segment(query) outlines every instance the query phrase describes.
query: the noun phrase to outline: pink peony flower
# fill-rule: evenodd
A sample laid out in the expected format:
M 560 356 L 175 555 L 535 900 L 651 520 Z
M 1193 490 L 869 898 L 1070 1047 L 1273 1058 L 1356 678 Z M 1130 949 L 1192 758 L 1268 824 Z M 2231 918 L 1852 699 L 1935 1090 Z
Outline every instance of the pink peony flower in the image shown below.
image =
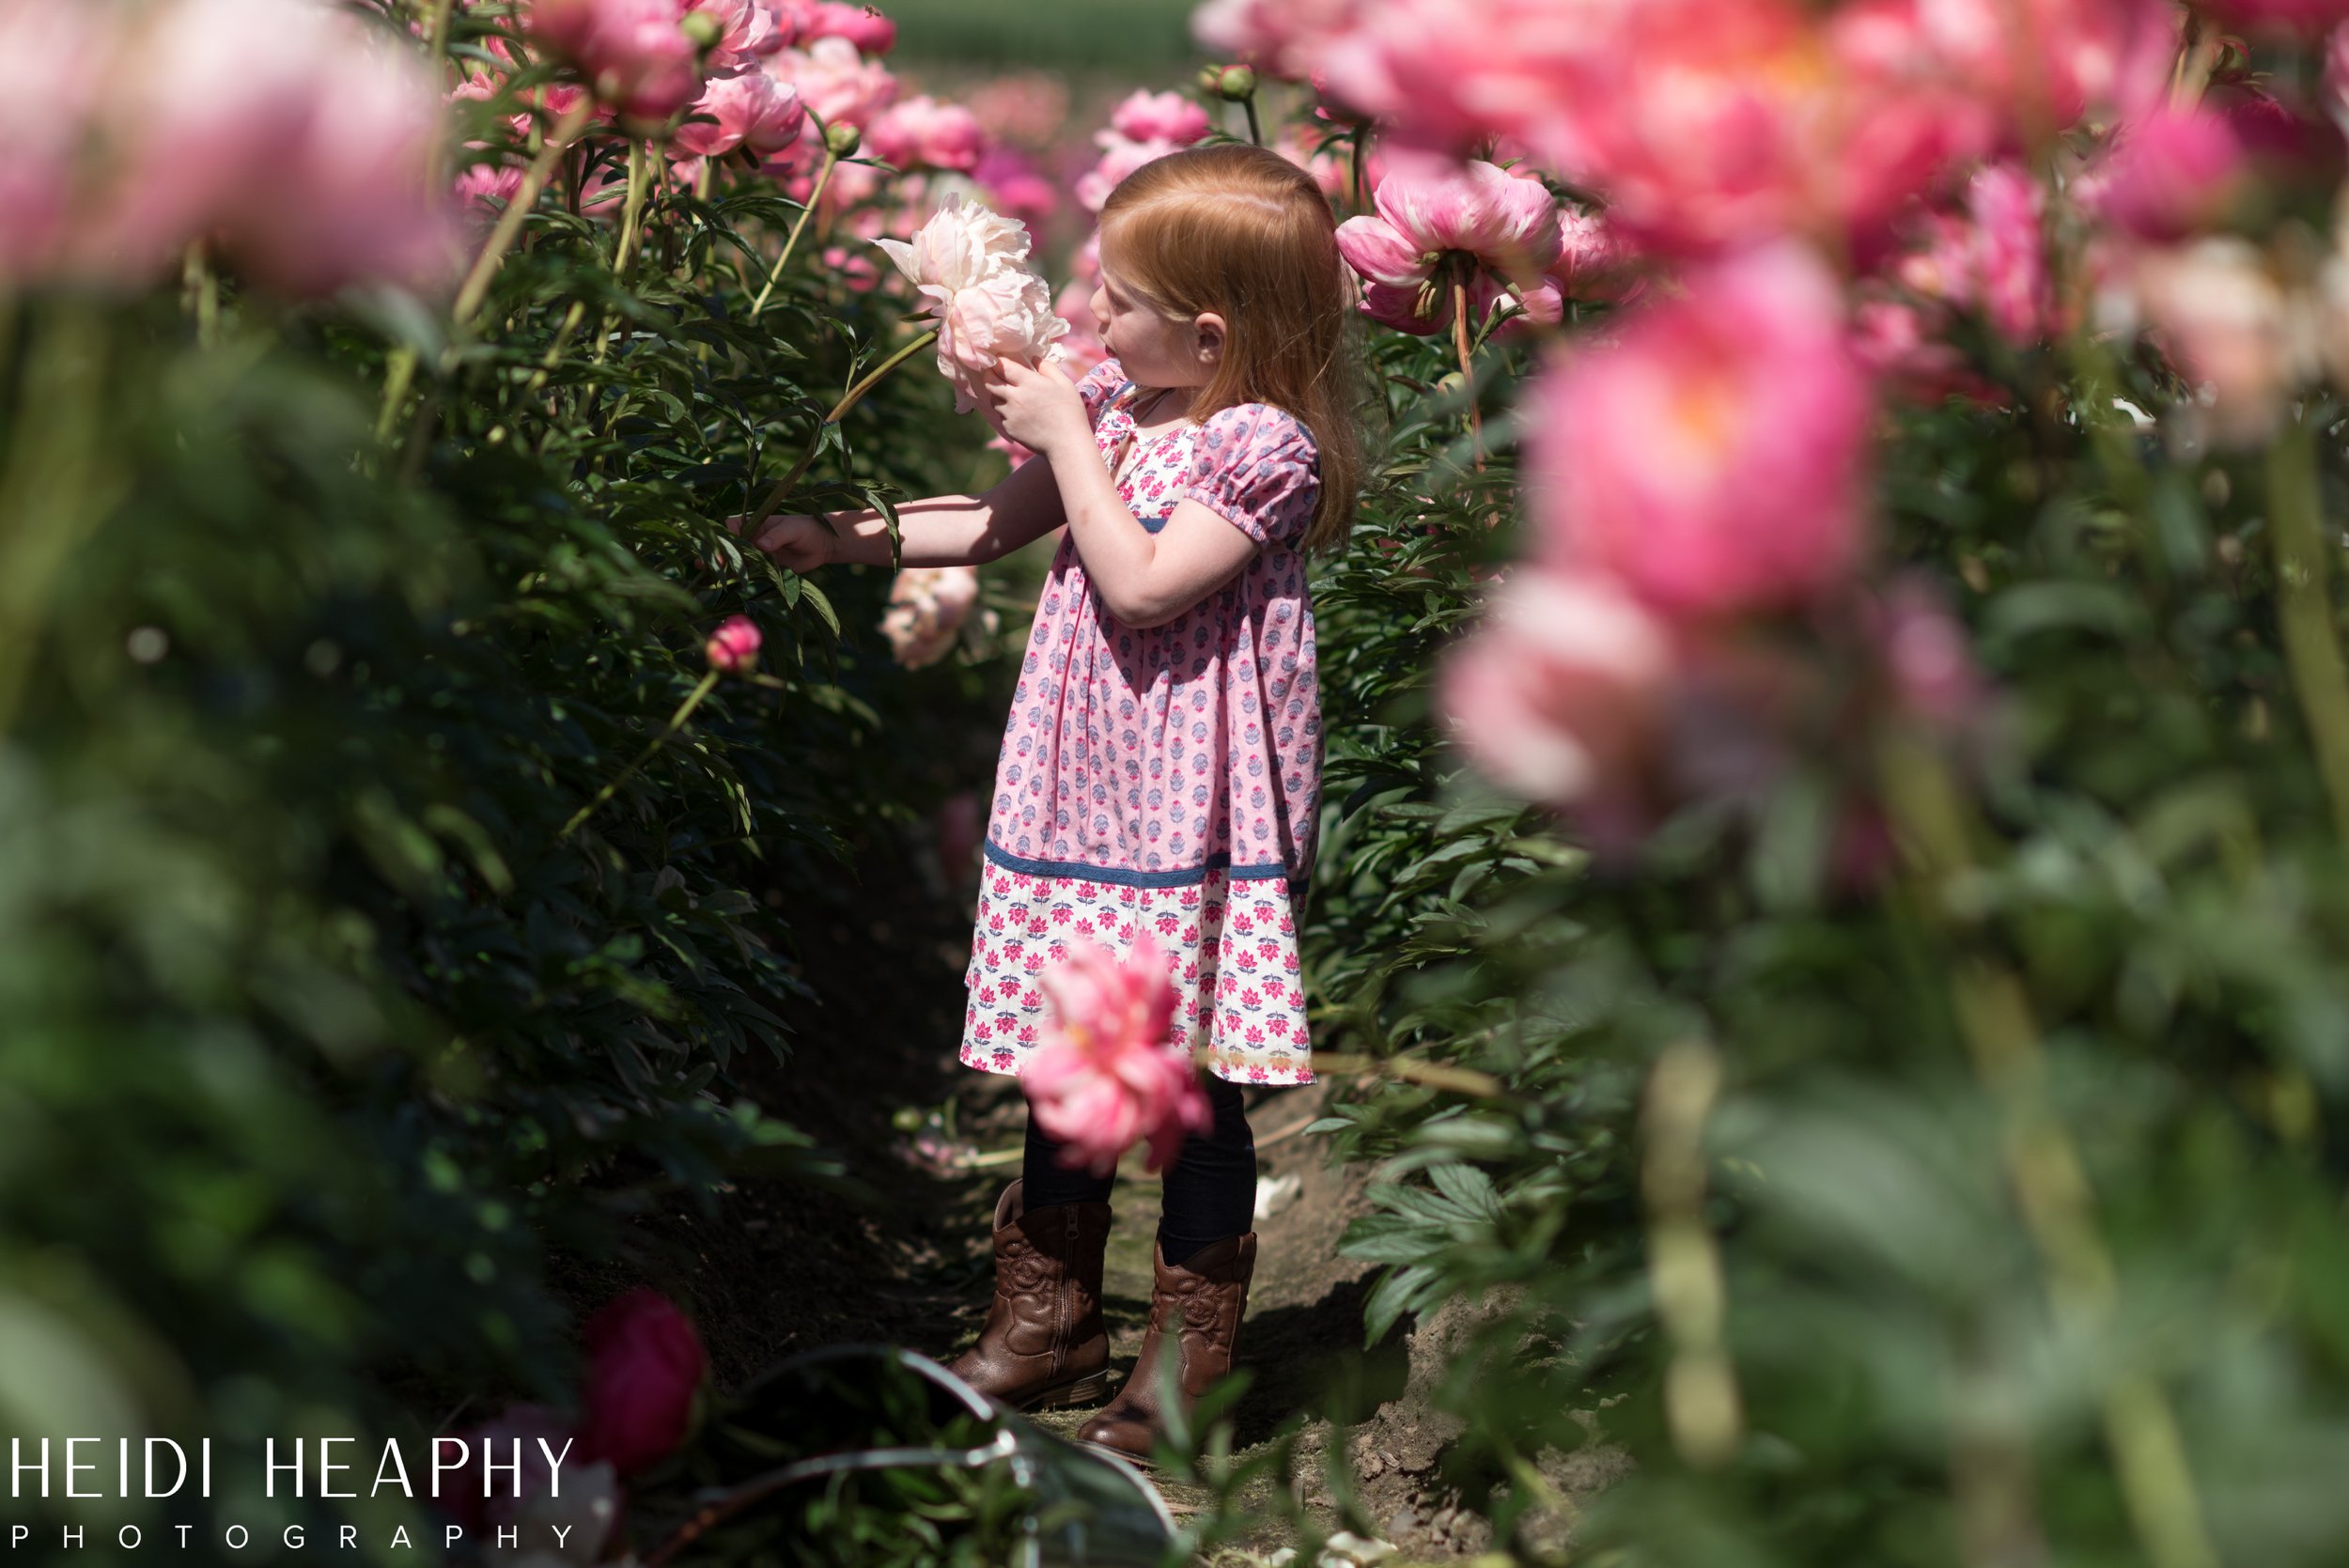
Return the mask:
M 875 118 L 868 131 L 866 148 L 872 154 L 901 169 L 926 168 L 968 172 L 978 166 L 986 140 L 977 119 L 969 109 L 924 95 L 898 102 Z
M 2044 225 L 2045 194 L 2037 179 L 2019 163 L 2001 162 L 1978 169 L 1968 187 L 1968 204 L 1972 222 L 1972 285 L 1977 305 L 1993 328 L 2011 342 L 2027 345 L 2048 338 L 2056 329 L 2053 285 L 2046 263 Z
M 0 138 L 9 150 L 0 163 L 0 284 L 44 273 L 55 265 L 67 240 L 78 180 L 77 162 L 123 40 L 120 30 L 106 14 L 88 8 L 17 5 L 0 8 Z
M 796 89 L 780 85 L 762 70 L 752 70 L 734 76 L 712 78 L 686 122 L 679 127 L 673 139 L 675 147 L 692 156 L 712 159 L 744 147 L 764 160 L 799 139 L 806 120 Z M 700 116 L 708 116 L 715 123 L 702 123 Z
M 1952 156 L 1978 149 L 1978 121 L 1954 88 L 1936 94 L 1921 83 L 1890 81 L 1835 54 L 1838 35 L 1822 31 L 1798 0 L 1642 0 L 1618 13 L 1610 53 L 1561 93 L 1556 117 L 1528 125 L 1524 135 L 1571 180 L 1595 187 L 1609 198 L 1610 216 L 1644 244 L 1679 253 L 1720 251 L 1792 231 L 1839 239 L 1876 228 L 1900 203 L 1925 187 Z M 1638 70 L 1621 70 L 1624 58 L 1641 62 Z
M 725 673 L 743 674 L 754 669 L 762 643 L 762 635 L 757 626 L 746 616 L 735 615 L 723 622 L 707 642 L 705 653 L 711 669 Z
M 1076 938 L 1064 959 L 1044 970 L 1038 980 L 1051 1004 L 1052 1019 L 1022 1071 L 1022 1086 L 1039 1127 L 1067 1145 L 1068 1163 L 1108 1175 L 1127 1148 L 1146 1140 L 1148 1170 L 1159 1170 L 1175 1155 L 1188 1134 L 1207 1127 L 1212 1116 L 1187 1053 L 1176 1045 L 1175 993 L 1165 962 L 1146 934 L 1137 935 L 1124 962 L 1089 939 Z
M 77 238 L 82 268 L 119 282 L 143 283 L 173 261 L 191 240 L 203 238 L 254 281 L 286 293 L 323 294 L 361 280 L 382 280 L 428 289 L 446 282 L 456 261 L 454 204 L 431 177 L 444 116 L 439 85 L 413 52 L 344 13 L 294 0 L 177 0 L 144 17 L 107 81 L 112 117 L 99 133 L 107 146 L 108 181 L 89 195 L 89 219 Z M 272 46 L 257 54 L 249 42 L 266 37 Z
M 1139 143 L 1159 140 L 1174 142 L 1179 146 L 1190 146 L 1206 137 L 1212 126 L 1205 108 L 1174 91 L 1153 93 L 1139 88 L 1112 108 L 1110 126 L 1115 133 Z
M 898 84 L 885 66 L 864 60 L 854 42 L 837 36 L 824 36 L 809 41 L 804 48 L 785 51 L 769 62 L 767 70 L 780 81 L 796 88 L 804 106 L 826 125 L 848 125 L 863 131 L 895 98 Z
M 1455 0 L 1371 0 L 1349 8 L 1337 24 L 1308 32 L 1284 45 L 1283 57 L 1307 56 L 1332 97 L 1358 114 L 1389 120 L 1405 142 L 1457 153 L 1498 136 L 1528 136 L 1559 117 L 1568 95 L 1591 91 L 1623 68 L 1612 39 L 1622 12 L 1635 0 L 1486 0 L 1470 14 Z
M 608 1462 L 621 1477 L 635 1475 L 677 1451 L 691 1434 L 707 1366 L 706 1353 L 692 1325 L 665 1296 L 649 1288 L 638 1288 L 605 1305 L 586 1326 L 583 1337 L 589 1363 L 583 1387 L 578 1458 L 587 1463 Z
M 802 41 L 832 38 L 843 39 L 866 54 L 883 54 L 893 50 L 896 39 L 896 24 L 870 5 L 843 4 L 835 0 L 824 0 L 813 7 L 801 27 Z
M 1986 687 L 1965 629 L 1928 582 L 1913 574 L 1901 576 L 1868 604 L 1868 629 L 1894 701 L 1902 711 L 1929 725 L 1945 731 L 1962 728 L 1979 718 L 1986 699 Z
M 1038 151 L 1050 146 L 1065 128 L 1069 115 L 1069 89 L 1059 77 L 1041 71 L 1021 71 L 979 84 L 966 94 L 967 102 L 993 139 Z
M 1040 226 L 1050 219 L 1059 208 L 1059 190 L 1026 154 L 1003 146 L 989 149 L 971 172 L 973 179 L 988 194 L 990 207 L 1033 226 Z
M 1386 175 L 1376 191 L 1377 214 L 1349 218 L 1337 229 L 1339 250 L 1368 285 L 1363 309 L 1386 324 L 1422 335 L 1449 330 L 1455 312 L 1452 285 L 1470 287 L 1471 310 L 1480 316 L 1498 296 L 1501 278 L 1525 290 L 1540 288 L 1545 270 L 1560 260 L 1563 245 L 1558 201 L 1539 179 L 1515 177 L 1489 163 L 1473 162 L 1455 167 L 1415 159 Z
M 702 50 L 686 30 L 682 20 L 692 8 L 676 0 L 531 0 L 522 21 L 534 41 L 572 62 L 601 102 L 628 121 L 643 126 L 661 125 L 699 97 L 707 72 Z
M 693 0 L 694 7 L 717 21 L 721 29 L 717 42 L 711 47 L 707 63 L 711 72 L 732 74 L 757 68 L 758 63 L 777 53 L 793 41 L 772 0 Z
M 2001 391 L 1971 371 L 1964 354 L 1945 339 L 1946 314 L 1936 308 L 1931 313 L 1907 301 L 1867 296 L 1855 304 L 1851 348 L 1857 362 L 1895 394 L 1912 402 L 1934 405 L 1954 396 L 1991 405 L 2004 401 Z
M 1536 570 L 1517 572 L 1491 601 L 1484 627 L 1453 649 L 1440 667 L 1439 702 L 1454 735 L 1485 776 L 1517 795 L 1563 808 L 1607 794 L 1631 794 L 1657 722 L 1657 708 L 1675 665 L 1672 633 L 1650 611 L 1606 578 Z
M 2232 205 L 2248 168 L 2246 150 L 2233 129 L 2223 116 L 2197 107 L 2177 111 L 2166 110 L 2121 129 L 2093 190 L 2096 215 L 2140 239 L 2167 244 L 2213 225 Z
M 1266 71 L 1294 80 L 1303 80 L 1316 70 L 1325 51 L 1364 8 L 1363 0 L 1208 0 L 1193 13 L 1194 36 L 1210 50 L 1234 54 Z M 1496 30 L 1480 29 L 1487 39 L 1503 36 Z
M 879 626 L 891 644 L 895 661 L 907 669 L 921 668 L 938 662 L 953 649 L 977 600 L 979 584 L 975 567 L 904 567 L 894 580 L 889 598 L 889 608 Z
M 1042 279 L 1024 266 L 1032 243 L 1024 225 L 974 205 L 967 206 L 955 192 L 910 242 L 885 239 L 876 241 L 926 301 L 925 307 L 939 322 L 938 365 L 956 388 L 957 412 L 977 409 L 985 378 L 999 360 L 1008 357 L 1037 365 L 1068 328 L 1052 311 L 1050 291 Z
M 1872 411 L 1866 378 L 1848 343 L 1838 281 L 1808 249 L 1784 241 L 1691 274 L 1685 297 L 1658 303 L 1627 320 L 1614 343 L 1574 358 L 1547 375 L 1529 406 L 1529 490 L 1547 559 L 1570 570 L 1614 573 L 1638 596 L 1664 612 L 1703 616 L 1797 606 L 1841 586 L 1865 549 L 1868 488 L 1864 464 Z

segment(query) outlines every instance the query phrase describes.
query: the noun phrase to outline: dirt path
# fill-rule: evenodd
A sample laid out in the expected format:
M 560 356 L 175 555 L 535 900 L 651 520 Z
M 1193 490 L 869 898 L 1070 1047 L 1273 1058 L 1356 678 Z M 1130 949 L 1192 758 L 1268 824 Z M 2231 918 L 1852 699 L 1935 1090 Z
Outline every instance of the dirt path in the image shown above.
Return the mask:
M 837 1154 L 847 1174 L 832 1191 L 786 1179 L 742 1179 L 710 1217 L 680 1204 L 640 1226 L 641 1253 L 614 1270 L 659 1281 L 693 1306 L 722 1386 L 736 1386 L 782 1358 L 826 1343 L 887 1340 L 946 1359 L 974 1338 L 991 1290 L 988 1220 L 1000 1188 L 1016 1174 L 1022 1114 L 1013 1079 L 971 1072 L 951 1061 L 962 1021 L 970 889 L 947 887 L 920 853 L 885 844 L 867 846 L 855 886 L 843 886 L 836 908 L 801 922 L 803 974 L 823 997 L 822 1008 L 799 1010 L 804 1035 L 793 1063 L 753 1080 L 762 1104 Z M 1270 1210 L 1258 1223 L 1259 1262 L 1239 1351 L 1254 1380 L 1235 1417 L 1241 1447 L 1262 1444 L 1293 1421 L 1318 1418 L 1326 1390 L 1343 1379 L 1362 1409 L 1403 1395 L 1408 1372 L 1405 1336 L 1364 1354 L 1361 1316 L 1369 1266 L 1337 1255 L 1338 1238 L 1361 1205 L 1361 1173 L 1328 1166 L 1320 1141 L 1301 1134 L 1333 1089 L 1259 1091 L 1251 1110 Z M 1119 1369 L 1131 1365 L 1146 1316 L 1160 1183 L 1141 1170 L 1138 1154 L 1120 1170 L 1104 1297 Z M 949 1168 L 922 1152 L 904 1124 L 926 1118 L 931 1141 L 981 1150 L 989 1163 L 977 1170 Z M 1170 1481 L 1163 1489 L 1179 1514 L 1197 1505 L 1192 1491 Z M 1082 1410 L 1041 1417 L 1041 1423 L 1069 1433 L 1084 1419 Z

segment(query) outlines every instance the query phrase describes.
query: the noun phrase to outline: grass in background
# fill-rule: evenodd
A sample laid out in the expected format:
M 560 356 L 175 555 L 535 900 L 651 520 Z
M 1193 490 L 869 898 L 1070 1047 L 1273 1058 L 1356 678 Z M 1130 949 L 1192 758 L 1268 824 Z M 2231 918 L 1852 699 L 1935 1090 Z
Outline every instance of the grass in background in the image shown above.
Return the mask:
M 887 0 L 886 11 L 899 25 L 900 53 L 922 63 L 941 65 L 1117 68 L 1159 75 L 1190 59 L 1196 52 L 1189 28 L 1194 0 Z

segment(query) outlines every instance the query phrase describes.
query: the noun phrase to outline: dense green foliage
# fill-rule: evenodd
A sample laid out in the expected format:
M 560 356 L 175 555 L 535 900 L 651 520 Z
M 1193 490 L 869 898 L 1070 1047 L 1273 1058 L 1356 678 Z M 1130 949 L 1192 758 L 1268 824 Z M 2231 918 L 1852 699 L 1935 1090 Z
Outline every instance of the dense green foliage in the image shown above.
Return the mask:
M 975 701 L 978 675 L 950 666 L 910 682 L 874 649 L 881 577 L 846 578 L 843 603 L 744 557 L 719 523 L 796 460 L 840 386 L 895 331 L 896 308 L 796 267 L 762 316 L 748 308 L 795 206 L 761 194 L 652 202 L 633 268 L 615 268 L 612 225 L 549 207 L 495 281 L 477 336 L 444 337 L 416 305 L 385 298 L 363 327 L 332 325 L 213 278 L 136 309 L 61 297 L 6 303 L 0 706 L 0 1423 L 10 1431 L 214 1437 L 223 1495 L 184 1514 L 204 1554 L 224 1553 L 210 1517 L 256 1529 L 310 1505 L 258 1499 L 260 1442 L 331 1432 L 425 1437 L 419 1418 L 469 1391 L 568 1399 L 570 1312 L 544 1275 L 550 1250 L 602 1257 L 646 1205 L 743 1170 L 817 1170 L 806 1140 L 739 1096 L 734 1071 L 786 1056 L 807 993 L 792 964 L 792 924 L 841 885 L 840 845 L 863 824 L 910 817 L 968 774 L 914 716 Z M 880 442 L 944 407 L 934 377 L 888 380 L 839 428 L 808 484 L 831 496 L 968 484 L 977 442 Z M 729 678 L 631 774 L 704 673 L 703 638 L 738 611 L 766 632 L 760 675 Z M 378 410 L 386 341 L 419 351 L 415 396 Z M 571 816 L 613 779 L 624 785 L 574 832 Z M 352 1503 L 377 1550 L 388 1515 Z

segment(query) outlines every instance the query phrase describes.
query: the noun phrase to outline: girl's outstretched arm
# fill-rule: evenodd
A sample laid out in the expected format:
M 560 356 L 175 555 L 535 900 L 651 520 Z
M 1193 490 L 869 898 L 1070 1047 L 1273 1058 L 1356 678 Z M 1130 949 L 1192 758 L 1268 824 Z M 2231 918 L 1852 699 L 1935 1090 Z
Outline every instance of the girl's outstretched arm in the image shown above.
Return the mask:
M 902 540 L 901 562 L 906 567 L 964 566 L 989 563 L 1061 526 L 1065 520 L 1060 489 L 1046 459 L 1039 456 L 980 496 L 948 495 L 908 502 L 896 507 Z M 751 536 L 755 545 L 786 567 L 804 572 L 826 564 L 888 565 L 892 554 L 885 518 L 876 509 L 829 512 L 824 519 L 804 515 L 777 514 L 765 520 Z M 739 536 L 748 531 L 746 517 L 728 519 L 728 527 Z
M 1181 500 L 1156 535 L 1143 528 L 1126 505 L 1097 451 L 1084 409 L 1073 383 L 1051 368 L 1037 370 L 1003 360 L 994 385 L 996 423 L 1012 437 L 1030 444 L 1051 467 L 1062 507 L 1091 582 L 1112 615 L 1131 628 L 1150 628 L 1172 620 L 1206 598 L 1243 568 L 1260 547 L 1250 536 L 1195 500 Z

